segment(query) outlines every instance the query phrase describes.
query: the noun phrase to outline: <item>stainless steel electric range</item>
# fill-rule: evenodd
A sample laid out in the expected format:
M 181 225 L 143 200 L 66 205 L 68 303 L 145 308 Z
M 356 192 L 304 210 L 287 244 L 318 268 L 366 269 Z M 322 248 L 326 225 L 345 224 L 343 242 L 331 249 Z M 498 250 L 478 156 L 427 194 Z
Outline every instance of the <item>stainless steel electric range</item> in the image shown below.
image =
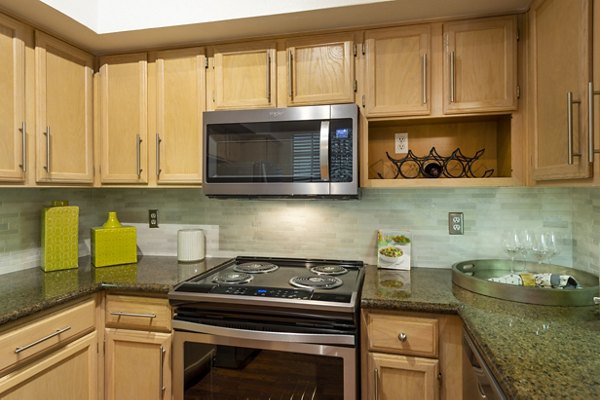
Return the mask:
M 238 257 L 177 285 L 168 295 L 175 312 L 173 319 L 174 336 L 173 359 L 175 399 L 230 399 L 234 398 L 253 399 L 303 398 L 308 399 L 354 400 L 358 398 L 358 365 L 359 297 L 364 276 L 363 262 L 354 261 L 254 257 Z

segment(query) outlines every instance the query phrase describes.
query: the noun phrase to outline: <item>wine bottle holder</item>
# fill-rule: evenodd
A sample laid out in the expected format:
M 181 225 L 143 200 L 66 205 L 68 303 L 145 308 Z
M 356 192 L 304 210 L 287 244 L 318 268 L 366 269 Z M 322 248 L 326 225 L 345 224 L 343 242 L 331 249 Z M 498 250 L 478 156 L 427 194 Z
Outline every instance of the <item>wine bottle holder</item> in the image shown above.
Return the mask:
M 440 177 L 453 178 L 483 178 L 492 176 L 494 169 L 486 169 L 481 176 L 476 176 L 473 170 L 474 163 L 479 160 L 486 150 L 481 148 L 473 157 L 468 157 L 463 154 L 459 148 L 455 149 L 450 156 L 445 157 L 440 155 L 433 146 L 426 156 L 418 157 L 410 149 L 406 156 L 401 159 L 395 159 L 386 152 L 387 158 L 394 164 L 396 171 L 394 179 L 401 178 L 407 179 L 424 178 L 436 178 Z M 379 179 L 384 179 L 382 175 L 378 173 Z

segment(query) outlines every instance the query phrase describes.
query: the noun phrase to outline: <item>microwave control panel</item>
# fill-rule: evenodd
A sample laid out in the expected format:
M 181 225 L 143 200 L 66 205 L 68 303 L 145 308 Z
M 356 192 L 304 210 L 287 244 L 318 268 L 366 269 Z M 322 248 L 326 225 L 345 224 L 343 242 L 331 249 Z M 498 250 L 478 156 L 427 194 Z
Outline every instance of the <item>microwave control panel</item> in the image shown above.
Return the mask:
M 330 182 L 353 182 L 353 133 L 351 127 L 346 127 L 333 123 L 332 129 L 330 133 Z

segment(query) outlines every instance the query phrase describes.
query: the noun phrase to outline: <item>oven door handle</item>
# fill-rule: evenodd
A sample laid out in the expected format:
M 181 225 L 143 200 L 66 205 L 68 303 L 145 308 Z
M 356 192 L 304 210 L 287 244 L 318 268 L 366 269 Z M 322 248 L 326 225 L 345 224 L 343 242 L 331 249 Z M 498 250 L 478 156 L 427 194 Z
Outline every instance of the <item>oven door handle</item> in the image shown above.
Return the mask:
M 354 346 L 356 342 L 354 335 L 334 334 L 293 333 L 289 332 L 272 332 L 237 329 L 203 324 L 185 321 L 173 320 L 172 325 L 173 329 L 201 333 L 218 336 L 240 339 L 244 339 L 264 341 L 272 341 L 296 343 L 317 344 L 329 344 Z

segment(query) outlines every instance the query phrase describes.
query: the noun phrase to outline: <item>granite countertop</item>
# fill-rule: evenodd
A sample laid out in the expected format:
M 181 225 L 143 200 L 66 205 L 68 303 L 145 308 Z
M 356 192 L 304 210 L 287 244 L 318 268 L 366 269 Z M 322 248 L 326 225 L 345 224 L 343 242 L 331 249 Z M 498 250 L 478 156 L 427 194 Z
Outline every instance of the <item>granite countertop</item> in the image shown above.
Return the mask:
M 500 300 L 474 293 L 452 285 L 452 274 L 450 269 L 413 268 L 410 272 L 381 270 L 369 265 L 366 271 L 361 304 L 362 308 L 386 310 L 447 313 L 456 313 L 462 318 L 466 329 L 475 340 L 480 351 L 508 398 L 525 399 L 600 399 L 600 310 L 599 306 L 577 307 L 564 307 L 532 305 Z M 394 289 L 385 283 L 395 279 L 405 282 L 403 287 Z
M 473 293 L 452 285 L 451 269 L 414 268 L 410 271 L 379 270 L 373 266 L 367 266 L 362 293 L 361 307 L 370 309 L 457 314 L 463 319 L 466 329 L 476 341 L 480 351 L 508 397 L 518 399 L 600 399 L 600 310 L 597 306 L 573 307 L 537 306 L 499 300 Z M 4 324 L 66 302 L 103 290 L 165 296 L 174 285 L 224 262 L 223 258 L 210 258 L 198 263 L 178 263 L 175 257 L 143 256 L 136 264 L 98 268 L 92 266 L 88 257 L 82 258 L 78 269 L 45 273 L 39 269 L 29 269 L 0 276 L 0 325 Z M 403 281 L 401 289 L 385 283 Z
M 79 268 L 45 273 L 37 268 L 0 275 L 0 325 L 12 321 L 101 290 L 116 290 L 120 292 L 135 292 L 165 296 L 175 284 L 207 270 L 227 260 L 223 258 L 209 258 L 197 263 L 178 263 L 175 257 L 143 256 L 134 264 L 98 268 L 92 267 L 89 257 L 82 257 L 79 261 Z

